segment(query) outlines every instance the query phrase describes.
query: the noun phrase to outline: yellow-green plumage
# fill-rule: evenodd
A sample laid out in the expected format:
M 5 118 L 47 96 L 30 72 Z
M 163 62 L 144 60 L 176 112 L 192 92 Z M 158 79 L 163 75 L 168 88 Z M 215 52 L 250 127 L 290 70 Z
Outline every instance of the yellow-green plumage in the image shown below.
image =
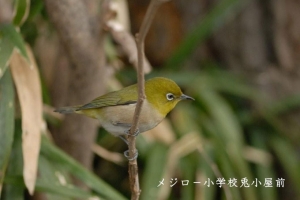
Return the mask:
M 86 104 L 77 106 L 67 107 L 63 107 L 54 111 L 64 113 L 74 113 L 83 114 L 90 117 L 98 119 L 103 127 L 109 132 L 117 136 L 122 135 L 129 129 L 130 129 L 138 96 L 137 85 L 135 84 L 117 91 L 111 92 L 97 98 Z M 179 87 L 176 83 L 169 79 L 159 77 L 150 79 L 145 82 L 145 87 L 146 99 L 143 104 L 142 110 L 139 123 L 139 128 L 140 132 L 144 132 L 153 128 L 164 119 L 167 114 L 171 111 L 180 100 L 185 99 L 193 99 L 185 95 L 184 95 Z

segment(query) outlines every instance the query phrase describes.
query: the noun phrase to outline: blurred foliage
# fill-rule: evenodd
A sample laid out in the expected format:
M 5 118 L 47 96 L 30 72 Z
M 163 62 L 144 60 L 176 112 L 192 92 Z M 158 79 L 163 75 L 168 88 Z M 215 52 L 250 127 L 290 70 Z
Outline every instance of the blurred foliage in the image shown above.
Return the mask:
M 224 0 L 217 3 L 204 18 L 198 19 L 197 23 L 192 31 L 186 36 L 184 40 L 178 48 L 170 58 L 166 61 L 165 68 L 179 69 L 183 63 L 183 61 L 187 59 L 197 47 L 207 39 L 212 34 L 214 30 L 224 23 L 228 17 L 233 15 L 231 14 L 238 12 L 241 8 L 245 4 L 246 0 Z
M 295 194 L 295 199 L 300 199 L 300 173 L 299 152 L 296 151 L 295 142 L 286 137 L 289 133 L 281 134 L 287 131 L 280 124 L 282 115 L 300 107 L 299 94 L 270 104 L 267 97 L 248 85 L 245 77 L 239 77 L 226 71 L 222 71 L 217 64 L 192 72 L 180 70 L 180 66 L 196 48 L 212 34 L 215 27 L 221 24 L 229 11 L 238 12 L 242 2 L 234 0 L 223 0 L 213 9 L 206 16 L 187 37 L 162 70 L 153 72 L 146 77 L 159 76 L 169 77 L 181 85 L 185 93 L 195 98 L 194 102 L 180 103 L 169 117 L 176 140 L 167 144 L 157 140 L 153 142 L 142 135 L 138 137 L 140 179 L 142 192 L 141 199 L 206 199 L 268 199 L 275 200 L 281 198 L 280 194 L 286 188 L 277 186 L 276 180 L 283 178 Z M 31 1 L 29 10 L 28 1 L 19 0 L 16 4 L 17 13 L 12 25 L 0 25 L 0 109 L 0 184 L 3 188 L 1 200 L 18 199 L 24 199 L 25 187 L 22 174 L 23 166 L 21 143 L 21 120 L 14 116 L 14 109 L 8 108 L 8 103 L 14 100 L 11 76 L 7 64 L 15 47 L 27 58 L 23 39 L 33 45 L 38 33 L 37 28 L 39 20 L 48 20 L 43 12 L 43 2 L 39 0 Z M 39 162 L 39 175 L 36 185 L 36 191 L 46 194 L 48 199 L 72 199 L 76 198 L 86 199 L 96 197 L 107 199 L 124 199 L 129 196 L 128 176 L 126 167 L 116 165 L 97 157 L 94 163 L 94 170 L 102 179 L 83 167 L 52 144 L 47 138 L 43 137 Z M 122 142 L 114 138 L 101 129 L 97 141 L 102 146 L 112 151 L 122 152 L 126 147 Z M 133 70 L 123 69 L 115 75 L 124 85 L 133 84 L 136 76 Z M 75 176 L 87 185 L 91 190 L 87 191 L 78 188 L 71 183 L 71 175 Z M 48 89 L 43 83 L 43 94 L 45 103 L 50 103 Z M 250 187 L 240 187 L 242 178 L 248 178 Z M 237 179 L 237 187 L 229 187 L 228 181 L 233 178 Z M 264 185 L 267 178 L 272 178 L 273 187 L 267 188 Z M 216 181 L 219 178 L 224 178 L 227 182 L 220 188 Z M 189 180 L 188 186 L 182 186 L 182 180 Z M 108 48 L 116 48 L 112 42 Z M 210 180 L 215 185 L 207 186 Z M 21 26 L 21 33 L 15 30 Z M 25 16 L 26 9 L 31 11 Z M 179 181 L 172 187 L 175 180 Z M 160 182 L 165 183 L 159 186 Z

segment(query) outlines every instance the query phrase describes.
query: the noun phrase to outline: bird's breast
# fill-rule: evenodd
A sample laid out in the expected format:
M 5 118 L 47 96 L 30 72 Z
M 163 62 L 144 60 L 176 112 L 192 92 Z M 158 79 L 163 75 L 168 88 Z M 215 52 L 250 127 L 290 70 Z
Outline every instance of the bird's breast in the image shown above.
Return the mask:
M 136 106 L 136 103 L 132 103 L 134 104 L 123 105 L 104 107 L 98 112 L 96 118 L 98 118 L 102 126 L 109 132 L 116 136 L 125 134 L 125 132 L 129 130 L 132 124 L 134 114 Z M 152 107 L 147 100 L 144 101 L 139 121 L 139 131 L 144 132 L 153 128 L 159 124 L 163 120 L 164 116 L 163 116 Z

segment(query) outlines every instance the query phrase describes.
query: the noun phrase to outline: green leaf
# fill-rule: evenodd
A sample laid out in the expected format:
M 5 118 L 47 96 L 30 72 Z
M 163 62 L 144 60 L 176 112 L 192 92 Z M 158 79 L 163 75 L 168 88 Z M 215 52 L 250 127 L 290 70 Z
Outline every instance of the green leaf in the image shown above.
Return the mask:
M 261 92 L 248 85 L 247 85 L 245 77 L 240 77 L 232 74 L 227 71 L 223 70 L 213 70 L 208 73 L 205 73 L 210 85 L 215 89 L 219 91 L 225 92 L 229 94 L 236 95 L 234 96 L 245 98 L 251 100 L 260 102 L 263 95 L 259 93 Z
M 266 140 L 269 139 L 265 137 L 266 135 L 266 133 L 261 130 L 257 129 L 258 130 L 255 130 L 251 133 L 252 137 L 250 138 L 252 141 L 254 147 L 257 147 L 261 149 L 266 151 L 268 150 L 267 147 Z M 276 177 L 275 178 L 275 173 L 272 165 L 269 166 L 257 165 L 256 164 L 255 168 L 257 176 L 256 178 L 262 182 L 262 185 L 265 178 L 273 178 L 273 181 Z M 261 191 L 260 192 L 262 199 L 278 199 L 276 190 L 278 190 L 274 187 L 266 189 L 265 187 L 259 187 L 257 188 Z
M 2 74 L 4 74 L 5 69 L 7 68 L 9 59 L 14 49 L 15 48 L 20 51 L 21 55 L 29 62 L 29 58 L 27 53 L 26 50 L 25 43 L 21 35 L 12 24 L 3 24 L 1 25 L 0 26 L 0 79 Z
M 199 98 L 206 106 L 208 110 L 215 122 L 222 135 L 220 135 L 224 140 L 225 143 L 233 142 L 235 146 L 242 147 L 244 140 L 241 133 L 242 133 L 242 129 L 236 116 L 227 102 L 217 93 L 209 88 L 205 88 L 198 90 L 198 94 Z
M 68 198 L 72 199 L 76 198 L 77 199 L 88 199 L 93 197 L 93 196 L 90 192 L 84 191 L 84 190 L 74 186 L 70 185 L 68 185 L 64 186 L 57 183 L 54 183 L 46 180 L 42 180 L 38 179 L 36 183 L 36 191 L 48 193 L 51 193 L 52 195 L 51 197 L 47 196 L 49 200 L 53 199 L 54 200 L 64 199 Z
M 158 193 L 160 189 L 161 188 L 157 187 L 159 183 L 164 177 L 162 177 L 163 173 L 163 168 L 164 170 L 167 161 L 166 157 L 168 150 L 166 146 L 162 144 L 156 143 L 149 152 L 151 153 L 148 155 L 146 167 L 144 174 L 142 178 L 142 188 L 141 199 L 144 200 L 148 200 L 157 199 Z M 168 181 L 169 180 L 165 180 L 164 182 Z M 160 187 L 164 187 L 163 185 Z
M 52 162 L 44 156 L 42 154 L 39 158 L 39 176 L 37 180 L 36 187 L 35 189 L 40 192 L 44 192 L 48 200 L 53 200 L 51 199 L 58 200 L 62 200 L 71 199 L 76 197 L 82 199 L 87 199 L 93 196 L 92 193 L 83 190 L 72 185 L 72 180 L 70 180 L 68 173 L 63 168 L 60 164 L 56 162 Z
M 179 163 L 182 176 L 182 180 L 188 180 L 188 184 L 183 187 L 182 188 L 182 196 L 184 196 L 184 199 L 187 200 L 191 200 L 195 199 L 194 196 L 194 186 L 193 182 L 195 178 L 195 174 L 197 161 L 197 155 L 195 154 L 191 154 L 187 156 L 180 159 L 180 163 Z
M 30 10 L 29 15 L 27 19 L 27 21 L 31 21 L 32 20 L 39 15 L 43 15 L 41 13 L 44 7 L 44 1 L 42 0 L 31 0 L 30 5 L 31 3 L 30 8 Z
M 268 112 L 272 115 L 276 115 L 285 113 L 289 111 L 292 111 L 300 107 L 300 95 L 298 94 L 294 94 L 296 95 L 291 95 L 284 98 L 273 103 L 267 107 L 267 112 Z
M 10 57 L 11 57 L 14 48 L 14 44 L 10 41 L 9 37 L 3 35 L 2 30 L 0 25 L 0 79 L 4 74 L 8 66 Z
M 14 128 L 14 91 L 11 74 L 9 70 L 8 69 L 1 80 L 0 78 L 0 197 L 1 195 L 1 186 L 3 183 L 5 174 L 9 160 L 11 152 L 12 144 L 13 144 Z
M 274 135 L 270 139 L 271 146 L 280 162 L 280 163 L 285 171 L 285 172 L 289 177 L 281 177 L 285 180 L 289 179 L 293 182 L 292 186 L 296 189 L 294 190 L 297 191 L 297 197 L 294 198 L 299 200 L 300 196 L 300 191 L 298 190 L 300 187 L 300 167 L 299 156 L 290 144 L 289 142 L 288 142 L 284 139 Z
M 239 173 L 234 165 L 235 165 L 231 159 L 232 156 L 228 155 L 225 151 L 227 149 L 216 149 L 217 158 L 220 166 L 220 168 L 222 171 L 222 176 L 224 176 L 227 181 L 231 178 L 235 178 L 239 180 L 241 180 L 242 177 L 247 177 L 247 175 L 245 174 Z M 244 191 L 240 188 L 234 187 L 229 187 L 229 189 L 233 197 L 233 199 L 239 200 L 244 199 L 252 199 L 255 194 L 251 194 L 251 198 L 250 196 L 247 196 L 247 198 L 242 198 L 242 192 L 243 192 L 247 195 L 245 191 Z M 214 145 L 215 147 L 218 145 Z M 258 199 L 256 198 L 254 198 L 254 199 Z
M 200 177 L 201 175 L 202 180 L 195 180 L 198 181 L 208 180 L 208 178 L 213 179 L 215 179 L 215 176 L 212 170 L 210 165 L 206 162 L 203 156 L 199 156 L 199 160 L 198 171 Z M 216 199 L 216 193 L 217 195 L 216 189 L 218 188 L 214 187 L 200 187 L 199 189 L 202 191 L 195 190 L 196 194 L 198 193 L 199 196 L 198 197 L 197 195 L 198 199 L 212 200 Z M 202 183 L 198 185 L 205 184 L 203 183 Z M 196 187 L 199 187 L 197 184 Z
M 198 182 L 195 187 L 198 187 L 195 192 L 199 200 L 200 199 L 211 200 L 216 199 L 217 189 L 216 187 L 202 187 L 201 183 L 202 184 L 209 179 L 212 180 L 216 179 L 216 176 L 213 171 L 212 166 L 213 165 L 215 165 L 213 158 L 214 157 L 213 152 L 214 151 L 210 143 L 207 142 L 203 147 L 202 151 L 199 151 L 200 154 L 198 160 L 198 172 L 196 181 L 200 181 L 201 182 L 198 186 Z
M 4 200 L 11 200 L 9 199 L 18 200 L 22 200 L 25 198 L 23 197 L 24 193 L 25 187 L 23 179 L 23 166 L 22 145 L 22 137 L 21 122 L 22 121 L 18 120 L 15 123 L 15 128 L 14 139 L 11 153 L 9 163 L 6 174 L 5 181 L 2 198 Z M 11 182 L 11 177 L 15 177 L 13 182 Z
M 126 199 L 113 188 L 85 168 L 72 158 L 49 142 L 45 137 L 42 137 L 41 152 L 42 156 L 44 156 L 52 162 L 56 162 L 61 164 L 59 165 L 63 166 L 63 168 L 67 170 L 73 175 L 82 181 L 88 186 L 96 192 L 100 194 L 100 196 L 106 199 L 112 199 L 116 200 L 123 199 L 121 200 Z
M 226 101 L 217 93 L 208 87 L 202 87 L 198 92 L 199 99 L 201 99 L 206 106 L 213 119 L 218 133 L 215 134 L 216 137 L 222 137 L 217 139 L 222 141 L 222 146 L 226 147 L 226 151 L 228 155 L 233 167 L 239 174 L 240 178 L 245 177 L 250 178 L 248 179 L 253 180 L 249 165 L 243 157 L 241 151 L 242 153 L 244 143 L 244 139 L 242 135 L 242 129 L 240 125 L 236 116 Z M 242 188 L 244 193 L 245 199 L 256 199 L 256 195 L 255 188 Z
M 13 20 L 13 24 L 16 26 L 20 26 L 24 23 L 28 16 L 30 7 L 30 0 L 16 0 L 15 3 L 15 9 L 14 11 L 15 15 Z

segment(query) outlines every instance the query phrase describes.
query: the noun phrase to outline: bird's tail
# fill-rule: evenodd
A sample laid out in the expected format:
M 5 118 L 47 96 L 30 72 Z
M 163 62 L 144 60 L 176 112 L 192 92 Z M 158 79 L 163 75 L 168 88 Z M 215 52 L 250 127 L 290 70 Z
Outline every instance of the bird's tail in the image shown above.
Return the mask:
M 67 114 L 76 113 L 76 110 L 82 106 L 80 105 L 78 106 L 63 107 L 62 107 L 55 109 L 54 112 L 57 112 L 63 114 Z

